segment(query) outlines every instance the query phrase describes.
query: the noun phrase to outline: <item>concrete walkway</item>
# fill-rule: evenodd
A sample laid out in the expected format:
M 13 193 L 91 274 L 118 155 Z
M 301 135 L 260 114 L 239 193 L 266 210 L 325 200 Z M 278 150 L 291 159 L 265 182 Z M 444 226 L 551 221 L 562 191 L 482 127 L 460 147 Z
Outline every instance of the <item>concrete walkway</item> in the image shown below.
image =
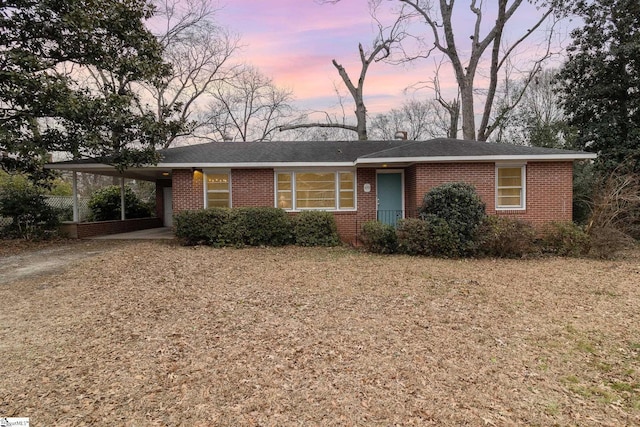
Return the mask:
M 171 227 L 162 227 L 160 228 L 156 228 L 123 233 L 92 237 L 91 239 L 102 240 L 137 240 L 160 239 L 174 239 L 175 237 Z

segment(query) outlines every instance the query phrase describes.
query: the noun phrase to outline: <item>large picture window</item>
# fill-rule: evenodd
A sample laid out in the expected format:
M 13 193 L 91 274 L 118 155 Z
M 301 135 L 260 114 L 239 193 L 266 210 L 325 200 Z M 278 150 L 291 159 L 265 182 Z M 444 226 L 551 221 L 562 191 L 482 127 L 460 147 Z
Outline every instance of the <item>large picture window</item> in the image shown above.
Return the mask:
M 215 207 L 230 207 L 230 181 L 228 173 L 206 173 L 205 177 L 206 191 L 206 207 L 210 208 Z
M 288 210 L 303 210 L 308 209 L 331 210 L 350 210 L 355 209 L 355 177 L 353 172 L 349 171 L 330 172 L 300 171 L 298 172 L 276 172 L 276 206 Z
M 496 169 L 497 180 L 496 189 L 497 192 L 496 203 L 496 209 L 525 209 L 525 166 L 498 166 Z

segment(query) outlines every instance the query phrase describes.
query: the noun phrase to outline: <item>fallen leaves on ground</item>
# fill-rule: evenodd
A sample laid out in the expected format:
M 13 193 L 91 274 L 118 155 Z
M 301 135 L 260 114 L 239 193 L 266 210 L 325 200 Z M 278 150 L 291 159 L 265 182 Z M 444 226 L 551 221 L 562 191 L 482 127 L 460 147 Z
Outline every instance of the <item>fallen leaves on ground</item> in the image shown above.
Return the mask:
M 30 417 L 34 425 L 78 426 L 83 425 L 236 425 L 259 426 L 306 425 L 640 425 L 640 293 L 640 253 L 631 251 L 625 259 L 610 261 L 551 258 L 531 260 L 449 260 L 365 254 L 343 248 L 273 248 L 215 249 L 204 247 L 182 247 L 166 242 L 137 242 L 112 246 L 96 256 L 79 261 L 58 274 L 40 276 L 0 286 L 0 416 Z

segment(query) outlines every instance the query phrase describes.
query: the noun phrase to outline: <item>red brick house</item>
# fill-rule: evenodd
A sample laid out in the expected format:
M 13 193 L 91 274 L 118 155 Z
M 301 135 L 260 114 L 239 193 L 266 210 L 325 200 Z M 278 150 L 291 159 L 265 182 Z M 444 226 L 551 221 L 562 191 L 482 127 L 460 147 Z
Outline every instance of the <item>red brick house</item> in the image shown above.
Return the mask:
M 352 242 L 363 222 L 373 219 L 394 223 L 398 218 L 414 215 L 424 196 L 432 187 L 449 182 L 464 182 L 474 185 L 486 205 L 488 214 L 507 215 L 537 224 L 572 219 L 572 170 L 574 161 L 596 158 L 594 154 L 574 151 L 450 139 L 435 139 L 427 141 L 347 141 L 212 143 L 172 148 L 160 151 L 161 159 L 157 165 L 125 170 L 124 177 L 150 180 L 156 182 L 157 214 L 166 226 L 172 225 L 172 215 L 181 211 L 214 207 L 277 206 L 293 213 L 308 209 L 328 210 L 334 213 L 342 240 Z M 49 166 L 55 169 L 118 175 L 112 167 L 92 162 L 64 162 Z

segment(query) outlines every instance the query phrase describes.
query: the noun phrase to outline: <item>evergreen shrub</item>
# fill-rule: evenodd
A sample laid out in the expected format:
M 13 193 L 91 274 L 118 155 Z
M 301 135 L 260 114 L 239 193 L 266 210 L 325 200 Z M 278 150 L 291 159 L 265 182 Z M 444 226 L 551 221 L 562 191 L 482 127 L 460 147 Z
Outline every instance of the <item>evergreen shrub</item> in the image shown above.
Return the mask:
M 542 230 L 542 236 L 541 241 L 542 249 L 545 253 L 549 253 L 561 256 L 584 256 L 590 251 L 590 240 L 588 235 L 584 232 L 582 228 L 570 221 L 564 222 L 555 222 L 545 225 Z
M 175 234 L 181 241 L 185 245 L 197 245 L 202 244 L 217 247 L 221 247 L 227 244 L 228 240 L 224 233 L 229 222 L 229 209 L 223 208 L 211 208 L 209 209 L 190 211 L 184 211 L 177 213 L 174 217 L 174 222 Z
M 419 215 L 424 219 L 432 215 L 445 221 L 449 227 L 450 231 L 456 236 L 458 246 L 457 251 L 462 256 L 472 249 L 475 233 L 485 217 L 485 206 L 473 186 L 469 184 L 459 182 L 444 184 L 434 188 L 425 194 L 422 204 L 419 209 Z
M 396 231 L 393 226 L 374 220 L 364 223 L 363 225 L 360 237 L 361 240 L 365 249 L 370 252 L 384 254 L 396 253 L 398 245 Z
M 537 253 L 537 248 L 535 243 L 536 231 L 532 225 L 519 219 L 491 215 L 485 217 L 475 234 L 475 243 L 474 241 L 476 255 L 505 258 L 514 258 L 523 257 Z
M 21 238 L 29 240 L 40 240 L 55 235 L 59 224 L 58 210 L 48 205 L 44 196 L 39 188 L 30 183 L 7 180 L 0 189 L 0 218 L 9 218 L 10 221 L 3 221 L 0 225 L 0 237 L 7 238 Z
M 120 186 L 115 185 L 105 187 L 94 192 L 91 196 L 87 206 L 90 208 L 89 221 L 98 221 L 119 220 L 121 217 L 121 199 Z M 152 217 L 152 212 L 151 207 L 142 202 L 130 187 L 125 186 L 125 216 L 127 219 Z
M 240 207 L 238 208 L 232 208 L 229 212 L 229 221 L 224 228 L 224 234 L 230 244 L 239 247 L 246 246 L 281 246 L 293 243 L 293 228 L 291 219 L 283 209 L 272 207 Z
M 317 211 L 304 211 L 299 213 L 293 218 L 295 243 L 301 246 L 337 246 L 340 242 L 335 217 L 331 212 Z

